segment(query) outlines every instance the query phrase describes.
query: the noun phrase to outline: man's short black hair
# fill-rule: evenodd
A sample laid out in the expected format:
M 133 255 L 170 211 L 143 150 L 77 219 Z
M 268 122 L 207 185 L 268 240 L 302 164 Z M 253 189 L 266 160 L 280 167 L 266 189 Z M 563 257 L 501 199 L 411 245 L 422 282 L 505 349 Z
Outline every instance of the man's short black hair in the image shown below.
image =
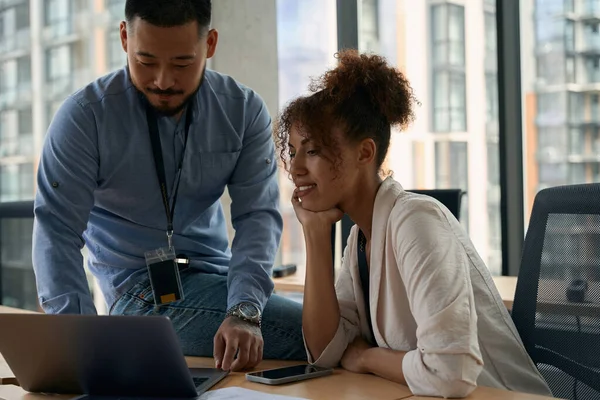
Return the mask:
M 129 24 L 137 17 L 153 25 L 163 27 L 170 27 L 183 25 L 197 20 L 199 28 L 201 34 L 207 32 L 210 26 L 211 20 L 211 0 L 126 0 L 125 11 L 125 16 L 126 20 Z

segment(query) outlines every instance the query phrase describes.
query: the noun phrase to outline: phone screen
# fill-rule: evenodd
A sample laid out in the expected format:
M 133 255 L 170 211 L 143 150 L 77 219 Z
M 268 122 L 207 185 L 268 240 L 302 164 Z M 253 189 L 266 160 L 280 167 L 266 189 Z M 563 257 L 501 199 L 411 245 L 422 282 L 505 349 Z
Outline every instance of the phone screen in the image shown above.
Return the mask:
M 251 375 L 262 377 L 268 379 L 279 379 L 294 376 L 302 375 L 317 372 L 323 370 L 317 367 L 310 365 L 296 365 L 298 366 L 293 366 L 251 373 Z

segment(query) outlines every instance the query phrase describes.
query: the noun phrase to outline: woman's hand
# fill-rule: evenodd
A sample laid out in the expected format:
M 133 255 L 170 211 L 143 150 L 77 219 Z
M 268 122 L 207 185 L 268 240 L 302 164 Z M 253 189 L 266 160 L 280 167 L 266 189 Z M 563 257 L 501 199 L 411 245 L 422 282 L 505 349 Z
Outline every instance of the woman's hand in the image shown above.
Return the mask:
M 315 212 L 304 209 L 296 193 L 297 189 L 293 192 L 292 201 L 294 210 L 299 221 L 305 230 L 322 229 L 331 229 L 331 226 L 343 217 L 343 213 L 338 207 L 323 211 Z
M 369 373 L 364 361 L 365 357 L 364 356 L 366 352 L 372 348 L 363 338 L 359 336 L 356 340 L 347 347 L 345 351 L 341 360 L 341 364 L 343 368 L 352 372 L 357 373 Z

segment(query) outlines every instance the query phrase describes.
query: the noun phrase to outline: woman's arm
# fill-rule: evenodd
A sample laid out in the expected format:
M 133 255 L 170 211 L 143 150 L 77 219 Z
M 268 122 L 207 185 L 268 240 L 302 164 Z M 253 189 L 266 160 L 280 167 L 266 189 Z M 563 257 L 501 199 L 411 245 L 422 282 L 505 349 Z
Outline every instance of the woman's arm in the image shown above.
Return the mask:
M 334 286 L 331 240 L 331 229 L 305 230 L 305 236 L 307 257 L 302 319 L 304 336 L 307 348 L 314 359 L 318 359 L 336 334 L 340 321 L 340 310 Z
M 464 397 L 474 390 L 479 375 L 483 367 L 482 355 L 479 348 L 475 302 L 470 277 L 471 258 L 479 256 L 469 253 L 465 237 L 456 223 L 451 222 L 436 203 L 420 200 L 411 200 L 394 209 L 391 216 L 395 225 L 391 239 L 394 244 L 395 256 L 407 294 L 411 312 L 417 324 L 417 348 L 403 355 L 401 364 L 395 364 L 395 369 L 402 369 L 405 381 L 415 395 L 450 397 Z M 385 356 L 376 354 L 377 364 L 380 365 Z
M 371 373 L 392 381 L 405 385 L 407 385 L 403 370 L 402 368 L 394 368 L 390 366 L 402 365 L 406 352 L 377 347 L 373 347 L 364 351 L 360 362 L 366 373 Z

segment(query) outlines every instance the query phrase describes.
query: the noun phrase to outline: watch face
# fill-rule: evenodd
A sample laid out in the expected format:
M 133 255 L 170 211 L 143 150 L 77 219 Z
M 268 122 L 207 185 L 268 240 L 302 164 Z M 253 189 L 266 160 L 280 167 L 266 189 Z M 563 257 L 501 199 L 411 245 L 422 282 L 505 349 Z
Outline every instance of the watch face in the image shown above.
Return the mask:
M 259 316 L 259 311 L 255 305 L 249 303 L 245 303 L 240 305 L 239 310 L 244 317 L 249 318 L 255 318 Z

